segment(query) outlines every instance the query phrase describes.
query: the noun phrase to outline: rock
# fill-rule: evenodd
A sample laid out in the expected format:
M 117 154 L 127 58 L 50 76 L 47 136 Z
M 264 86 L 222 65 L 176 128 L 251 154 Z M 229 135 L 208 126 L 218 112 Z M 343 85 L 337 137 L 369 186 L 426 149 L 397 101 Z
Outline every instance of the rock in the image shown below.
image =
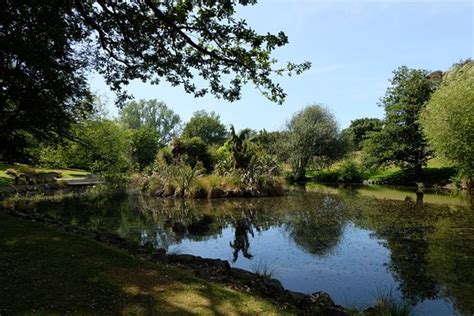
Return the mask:
M 208 267 L 213 269 L 215 273 L 216 272 L 223 273 L 227 273 L 231 270 L 229 262 L 225 260 L 206 258 L 202 258 L 202 257 L 185 254 L 179 254 L 175 255 L 168 255 L 168 262 L 180 263 L 180 264 L 192 267 L 196 267 L 200 269 Z
M 238 268 L 231 268 L 230 272 L 232 277 L 233 277 L 242 281 L 246 282 L 255 280 L 257 277 L 255 274 L 245 270 Z
M 195 264 L 198 257 L 192 255 L 184 254 L 176 254 L 174 255 L 169 255 L 168 258 L 169 262 L 182 263 L 180 264 L 188 265 Z
M 302 307 L 310 305 L 311 302 L 309 296 L 303 293 L 291 291 L 287 291 L 288 299 L 290 302 L 292 304 L 298 307 Z
M 310 295 L 309 298 L 311 306 L 311 309 L 319 314 L 323 315 L 334 316 L 347 316 L 349 315 L 343 307 L 336 305 L 328 293 L 320 291 L 322 292 L 316 292 Z
M 312 304 L 317 306 L 319 310 L 320 309 L 323 310 L 328 308 L 332 308 L 336 306 L 334 302 L 331 298 L 328 293 L 320 291 L 321 292 L 316 292 L 310 295 L 310 300 Z
M 202 258 L 201 260 L 205 265 L 210 266 L 216 269 L 221 273 L 227 273 L 229 272 L 231 268 L 229 262 L 225 260 L 215 259 Z
M 285 294 L 285 290 L 280 281 L 275 279 L 263 278 L 264 279 L 260 279 L 260 284 L 261 283 L 266 293 L 271 294 L 271 296 L 276 297 L 277 297 L 281 296 Z
M 333 307 L 335 308 L 329 308 L 322 311 L 323 316 L 324 315 L 331 316 L 347 316 L 351 315 L 342 308 L 338 307 Z
M 368 316 L 373 316 L 377 315 L 377 309 L 373 307 L 369 307 L 363 311 L 363 315 Z

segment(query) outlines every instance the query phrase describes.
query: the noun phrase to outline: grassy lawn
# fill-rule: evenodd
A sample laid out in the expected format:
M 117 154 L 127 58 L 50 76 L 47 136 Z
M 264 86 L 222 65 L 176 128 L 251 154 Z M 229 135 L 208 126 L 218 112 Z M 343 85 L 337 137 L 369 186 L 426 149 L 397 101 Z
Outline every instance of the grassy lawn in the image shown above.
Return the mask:
M 16 219 L 5 214 L 0 209 L 0 314 L 64 314 L 69 312 L 75 314 L 123 314 L 146 315 L 154 314 L 205 315 L 225 314 L 230 315 L 251 315 L 258 314 L 279 315 L 284 313 L 269 302 L 229 289 L 222 285 L 207 282 L 175 268 L 145 262 L 120 251 L 87 239 L 60 232 L 39 224 Z
M 450 182 L 450 178 L 456 174 L 455 170 L 449 164 L 438 158 L 434 158 L 427 161 L 427 166 L 423 168 L 424 174 L 424 182 L 431 185 L 434 184 L 439 184 L 444 185 Z M 408 175 L 398 167 L 394 166 L 389 166 L 389 167 L 376 170 L 372 172 L 364 172 L 362 176 L 363 179 L 372 180 L 387 180 L 396 184 L 407 184 L 411 182 L 412 176 Z M 341 162 L 336 162 L 327 168 L 318 171 L 308 170 L 306 174 L 307 178 L 316 178 L 323 182 L 337 182 L 339 169 L 341 165 Z M 362 162 L 360 154 L 356 154 L 353 160 L 360 166 Z
M 376 180 L 387 178 L 394 176 L 402 170 L 398 167 L 394 166 L 390 166 L 390 167 L 383 169 L 378 170 L 375 172 L 368 174 L 366 178 Z M 428 159 L 427 166 L 423 169 L 428 171 L 437 169 L 450 168 L 451 166 L 442 160 L 438 158 L 433 158 L 429 160 Z
M 79 178 L 84 177 L 90 173 L 84 170 L 72 169 L 56 169 L 38 168 L 34 168 L 36 172 L 50 172 L 52 171 L 61 172 L 63 178 Z M 14 181 L 12 177 L 9 176 L 4 172 L 8 169 L 13 169 L 17 170 L 21 168 L 27 166 L 20 164 L 6 164 L 0 161 L 0 186 L 5 186 L 13 184 Z

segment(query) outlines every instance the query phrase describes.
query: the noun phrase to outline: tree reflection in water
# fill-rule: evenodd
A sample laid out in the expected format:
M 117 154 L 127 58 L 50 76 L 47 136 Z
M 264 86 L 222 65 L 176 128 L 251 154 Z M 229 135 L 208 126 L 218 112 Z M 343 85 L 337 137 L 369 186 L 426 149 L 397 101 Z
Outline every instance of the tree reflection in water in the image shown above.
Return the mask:
M 250 245 L 249 241 L 248 232 L 254 238 L 254 233 L 252 227 L 244 220 L 238 220 L 235 226 L 235 235 L 234 242 L 229 243 L 233 251 L 233 262 L 237 261 L 240 250 L 243 256 L 248 259 L 252 259 L 253 255 L 249 253 L 249 249 Z
M 265 213 L 263 210 L 256 208 L 246 209 L 231 216 L 235 232 L 233 233 L 235 234 L 234 241 L 229 243 L 230 246 L 233 250 L 233 257 L 232 261 L 235 262 L 238 260 L 239 252 L 242 252 L 243 257 L 248 259 L 252 259 L 253 255 L 249 251 L 250 245 L 249 238 L 249 234 L 254 238 L 254 229 L 260 233 L 261 229 L 260 225 L 263 224 L 265 227 L 268 223 L 264 220 L 261 219 L 262 215 L 266 218 Z
M 303 205 L 300 211 L 296 212 L 291 222 L 286 225 L 290 235 L 296 243 L 299 246 L 310 253 L 319 256 L 326 256 L 337 246 L 341 239 L 343 231 L 343 226 L 345 222 L 345 211 L 343 205 L 339 201 L 328 196 L 325 196 L 318 205 L 318 207 L 313 209 L 309 209 Z

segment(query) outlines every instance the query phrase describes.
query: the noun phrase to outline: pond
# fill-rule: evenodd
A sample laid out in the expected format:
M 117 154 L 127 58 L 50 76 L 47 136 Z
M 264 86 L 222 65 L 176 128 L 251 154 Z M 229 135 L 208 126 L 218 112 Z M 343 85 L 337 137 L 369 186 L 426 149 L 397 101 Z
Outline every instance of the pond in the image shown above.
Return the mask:
M 378 199 L 357 190 L 315 188 L 310 186 L 306 192 L 297 192 L 285 197 L 202 201 L 162 200 L 131 194 L 118 198 L 91 197 L 67 198 L 59 202 L 40 202 L 15 205 L 40 213 L 46 213 L 68 223 L 92 229 L 113 232 L 138 243 L 152 242 L 155 247 L 165 247 L 169 252 L 193 254 L 204 257 L 226 259 L 233 266 L 262 273 L 269 272 L 288 289 L 308 293 L 319 291 L 328 292 L 337 304 L 362 308 L 372 305 L 377 297 L 388 295 L 411 302 L 415 307 L 415 315 L 449 315 L 453 314 L 472 315 L 474 310 L 474 211 L 466 200 L 443 197 L 448 204 L 417 204 L 412 201 L 380 199 L 382 192 L 377 191 Z

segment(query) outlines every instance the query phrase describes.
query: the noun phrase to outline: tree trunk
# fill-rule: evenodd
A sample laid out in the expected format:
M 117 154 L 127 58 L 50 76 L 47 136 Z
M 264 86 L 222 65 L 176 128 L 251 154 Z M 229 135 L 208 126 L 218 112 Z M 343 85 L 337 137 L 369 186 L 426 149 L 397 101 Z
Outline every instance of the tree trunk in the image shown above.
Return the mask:
M 416 165 L 415 165 L 414 169 L 414 173 L 415 183 L 418 182 L 422 182 L 423 180 L 423 172 L 422 165 L 420 164 Z
M 306 168 L 308 164 L 309 159 L 307 158 L 301 158 L 299 162 L 297 176 L 297 181 L 304 181 L 306 178 Z

